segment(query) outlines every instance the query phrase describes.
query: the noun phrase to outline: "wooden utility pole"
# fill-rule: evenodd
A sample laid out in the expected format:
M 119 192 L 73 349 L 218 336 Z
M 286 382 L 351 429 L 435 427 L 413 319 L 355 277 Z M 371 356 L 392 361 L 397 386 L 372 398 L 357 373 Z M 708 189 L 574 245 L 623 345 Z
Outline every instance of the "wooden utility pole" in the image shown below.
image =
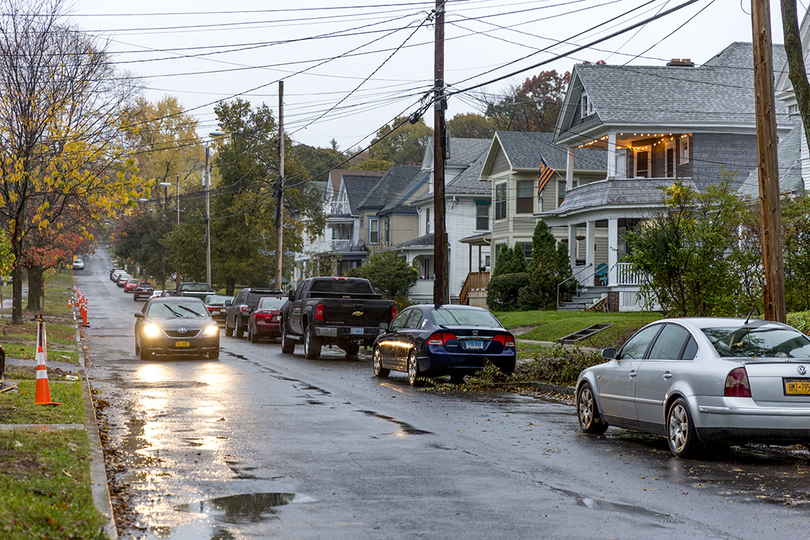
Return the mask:
M 279 175 L 277 189 L 276 193 L 277 197 L 276 220 L 276 259 L 275 286 L 278 290 L 282 288 L 283 250 L 283 206 L 284 174 L 284 156 L 285 150 L 283 120 L 283 81 L 279 81 Z
M 764 302 L 765 319 L 786 323 L 786 308 L 784 290 L 784 265 L 781 240 L 782 235 L 777 150 L 777 141 L 773 73 L 772 39 L 771 34 L 769 0 L 752 0 L 752 16 L 755 102 L 761 225 L 762 256 L 765 275 Z
M 445 0 L 436 0 L 435 9 L 434 98 L 434 210 L 435 217 L 434 232 L 434 285 L 433 300 L 434 304 L 444 304 L 446 300 L 446 268 L 447 236 L 445 228 L 445 170 L 446 136 L 445 121 L 446 99 L 444 93 L 444 6 Z

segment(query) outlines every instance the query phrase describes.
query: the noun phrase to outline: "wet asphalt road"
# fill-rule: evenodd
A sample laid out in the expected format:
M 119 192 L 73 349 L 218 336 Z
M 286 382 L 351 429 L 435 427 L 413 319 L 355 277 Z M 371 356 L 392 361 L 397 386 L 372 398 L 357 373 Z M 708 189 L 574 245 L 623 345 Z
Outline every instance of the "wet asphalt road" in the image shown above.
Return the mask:
M 369 360 L 347 361 L 341 351 L 326 350 L 320 361 L 306 361 L 299 345 L 295 355 L 283 355 L 277 342 L 258 344 L 223 336 L 220 361 L 140 361 L 134 356 L 133 313 L 143 307 L 108 280 L 109 260 L 102 251 L 85 259 L 86 269 L 75 281 L 89 301 L 89 329 L 82 330 L 92 385 L 110 405 L 105 411 L 111 440 L 125 459 L 139 527 L 121 531 L 124 538 L 221 539 L 264 538 L 342 539 L 381 538 L 476 539 L 513 538 L 805 538 L 810 524 L 809 454 L 801 448 L 746 447 L 688 461 L 672 459 L 663 440 L 612 428 L 602 438 L 580 434 L 572 406 L 508 393 L 438 394 L 409 388 L 405 375 L 394 373 L 386 380 L 374 379 Z

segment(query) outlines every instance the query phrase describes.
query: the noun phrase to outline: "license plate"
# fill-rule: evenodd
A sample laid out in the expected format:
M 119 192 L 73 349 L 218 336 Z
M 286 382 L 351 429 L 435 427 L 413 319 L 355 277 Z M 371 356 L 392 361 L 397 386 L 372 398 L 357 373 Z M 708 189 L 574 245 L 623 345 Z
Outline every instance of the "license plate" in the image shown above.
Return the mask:
M 484 347 L 484 342 L 481 340 L 468 340 L 464 343 L 466 343 L 466 348 L 469 349 L 483 349 Z
M 179 348 L 190 347 L 190 342 L 188 341 L 176 341 L 175 343 L 175 347 Z
M 785 387 L 785 395 L 810 395 L 810 379 L 790 379 L 787 378 L 783 379 Z
M 350 330 L 350 334 L 353 335 L 363 335 L 364 333 L 364 329 L 362 328 L 352 327 Z
M 226 313 L 227 309 L 223 308 L 224 309 L 220 309 L 219 312 L 222 313 Z

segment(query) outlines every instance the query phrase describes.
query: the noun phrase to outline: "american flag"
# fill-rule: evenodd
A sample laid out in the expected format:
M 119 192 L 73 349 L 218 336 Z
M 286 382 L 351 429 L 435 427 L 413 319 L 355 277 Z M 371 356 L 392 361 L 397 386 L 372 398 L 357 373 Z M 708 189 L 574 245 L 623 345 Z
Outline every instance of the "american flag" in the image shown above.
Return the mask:
M 549 181 L 556 171 L 548 165 L 541 156 L 541 163 L 539 167 L 538 184 L 538 197 L 542 196 L 542 193 Z

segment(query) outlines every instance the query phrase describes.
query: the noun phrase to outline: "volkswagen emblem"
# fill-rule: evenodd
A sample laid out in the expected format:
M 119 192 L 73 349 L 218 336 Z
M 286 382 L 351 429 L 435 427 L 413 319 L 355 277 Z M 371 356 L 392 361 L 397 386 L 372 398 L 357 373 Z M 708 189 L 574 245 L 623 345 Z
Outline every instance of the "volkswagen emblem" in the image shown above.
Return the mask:
M 177 330 L 178 333 L 183 334 L 188 332 L 188 329 L 183 327 L 179 328 Z
M 797 370 L 798 374 L 804 376 L 807 372 L 807 370 L 805 366 L 803 365 L 799 365 L 797 368 Z

